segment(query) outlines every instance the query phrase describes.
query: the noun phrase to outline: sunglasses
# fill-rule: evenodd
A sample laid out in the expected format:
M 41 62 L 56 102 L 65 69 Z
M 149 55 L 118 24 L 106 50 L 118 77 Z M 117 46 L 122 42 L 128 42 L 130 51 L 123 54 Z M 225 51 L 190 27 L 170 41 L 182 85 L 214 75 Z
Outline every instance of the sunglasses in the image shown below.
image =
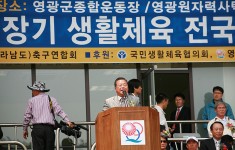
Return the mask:
M 165 140 L 161 140 L 161 143 L 167 143 L 167 141 Z

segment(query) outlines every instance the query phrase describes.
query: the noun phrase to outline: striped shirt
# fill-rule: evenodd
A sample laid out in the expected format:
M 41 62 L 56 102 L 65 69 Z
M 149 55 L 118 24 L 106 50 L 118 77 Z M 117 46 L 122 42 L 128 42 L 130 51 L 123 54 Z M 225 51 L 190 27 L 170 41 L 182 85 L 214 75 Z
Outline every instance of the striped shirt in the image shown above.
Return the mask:
M 37 124 L 41 123 L 54 125 L 54 121 L 53 120 L 54 118 L 52 113 L 51 112 L 48 96 L 48 95 L 44 93 L 40 93 L 40 94 L 36 96 L 29 99 L 28 102 L 26 110 L 24 114 L 23 126 L 23 130 L 26 131 L 28 127 L 30 122 L 33 124 Z M 54 97 L 50 97 L 52 102 L 54 112 L 55 116 L 57 115 L 67 122 L 69 119 L 66 114 L 62 109 L 60 105 L 59 105 L 57 101 Z

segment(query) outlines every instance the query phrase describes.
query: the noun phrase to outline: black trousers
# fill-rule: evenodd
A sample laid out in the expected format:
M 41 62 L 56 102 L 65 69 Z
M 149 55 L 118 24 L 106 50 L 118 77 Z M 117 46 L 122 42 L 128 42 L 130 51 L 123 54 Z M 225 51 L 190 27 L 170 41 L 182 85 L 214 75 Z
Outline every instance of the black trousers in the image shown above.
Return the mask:
M 33 150 L 54 150 L 55 136 L 54 129 L 52 125 L 42 124 L 35 124 L 37 125 L 33 125 L 33 128 L 31 133 L 33 145 Z

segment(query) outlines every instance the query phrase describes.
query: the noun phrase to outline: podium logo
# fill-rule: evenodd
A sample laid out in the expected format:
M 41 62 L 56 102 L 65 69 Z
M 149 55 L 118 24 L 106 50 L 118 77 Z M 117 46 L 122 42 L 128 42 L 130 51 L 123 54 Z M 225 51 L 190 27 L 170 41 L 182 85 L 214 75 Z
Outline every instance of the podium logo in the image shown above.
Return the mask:
M 144 124 L 144 120 L 127 120 L 123 121 L 120 121 L 121 140 L 121 145 L 145 145 L 145 139 Z

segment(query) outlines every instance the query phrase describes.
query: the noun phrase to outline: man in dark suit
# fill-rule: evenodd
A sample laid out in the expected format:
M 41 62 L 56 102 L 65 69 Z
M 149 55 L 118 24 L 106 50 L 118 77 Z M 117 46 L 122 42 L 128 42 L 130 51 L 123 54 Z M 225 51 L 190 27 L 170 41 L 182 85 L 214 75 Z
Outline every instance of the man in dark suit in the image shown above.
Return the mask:
M 220 150 L 220 147 L 221 139 L 223 135 L 224 126 L 223 125 L 221 122 L 214 122 L 210 127 L 213 138 L 208 139 L 201 141 L 200 146 L 200 150 Z
M 171 113 L 170 120 L 191 120 L 191 116 L 190 109 L 188 107 L 184 106 L 185 101 L 185 97 L 184 94 L 180 93 L 176 93 L 174 96 L 175 103 L 176 105 L 176 109 Z M 182 124 L 182 133 L 190 133 L 192 132 L 191 125 L 189 124 L 184 124 L 186 123 Z M 172 134 L 176 133 L 180 133 L 180 128 L 178 123 L 171 125 L 171 132 Z M 177 143 L 177 146 L 179 150 L 180 150 L 180 143 Z M 175 144 L 173 144 L 172 145 L 175 149 Z

